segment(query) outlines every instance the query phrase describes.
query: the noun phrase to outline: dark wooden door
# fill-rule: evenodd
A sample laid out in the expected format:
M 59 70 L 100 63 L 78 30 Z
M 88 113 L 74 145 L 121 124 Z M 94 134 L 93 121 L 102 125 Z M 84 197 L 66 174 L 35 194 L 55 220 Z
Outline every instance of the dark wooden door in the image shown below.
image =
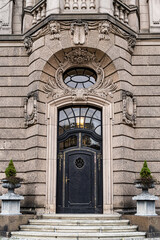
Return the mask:
M 88 150 L 72 150 L 64 152 L 59 158 L 58 165 L 58 176 L 57 199 L 57 212 L 60 213 L 102 213 L 102 160 L 100 156 L 96 152 Z
M 92 152 L 87 152 L 81 151 L 77 150 L 79 151 L 73 151 L 66 153 L 66 170 L 65 179 L 66 183 L 65 196 L 65 207 L 67 212 L 75 212 L 79 213 L 86 212 L 94 212 L 95 210 L 95 197 L 94 184 L 95 180 L 94 171 L 94 153 Z

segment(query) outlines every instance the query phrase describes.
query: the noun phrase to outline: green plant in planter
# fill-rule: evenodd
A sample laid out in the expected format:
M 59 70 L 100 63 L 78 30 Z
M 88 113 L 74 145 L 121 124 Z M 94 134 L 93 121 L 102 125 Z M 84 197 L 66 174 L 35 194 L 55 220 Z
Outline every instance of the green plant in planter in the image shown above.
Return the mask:
M 20 183 L 23 179 L 16 177 L 16 169 L 14 165 L 13 160 L 10 160 L 9 164 L 5 171 L 6 178 L 3 180 L 6 180 L 10 183 L 15 184 Z
M 16 170 L 14 165 L 13 160 L 10 160 L 9 164 L 5 171 L 5 174 L 7 178 L 12 177 L 14 176 L 15 178 L 16 174 Z
M 146 161 L 145 160 L 142 168 L 140 172 L 140 179 L 143 184 L 149 184 L 154 182 L 155 180 L 154 181 L 150 170 L 151 169 L 149 169 Z

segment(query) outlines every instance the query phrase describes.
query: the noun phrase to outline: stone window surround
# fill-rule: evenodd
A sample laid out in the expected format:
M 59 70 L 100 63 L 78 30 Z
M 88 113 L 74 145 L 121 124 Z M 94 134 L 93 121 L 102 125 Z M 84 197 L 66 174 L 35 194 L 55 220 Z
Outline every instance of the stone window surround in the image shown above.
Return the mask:
M 73 101 L 73 98 L 70 96 L 64 96 L 66 97 L 59 98 L 48 103 L 47 108 L 47 167 L 46 165 L 47 172 L 46 177 L 47 175 L 46 184 L 46 211 L 49 213 L 56 213 L 56 198 L 57 176 L 57 120 L 58 108 L 71 105 L 86 105 L 98 107 L 102 109 L 103 137 L 103 213 L 111 213 L 113 209 L 113 171 L 112 148 L 112 125 L 113 107 L 111 103 L 106 100 L 96 96 L 88 96 L 87 101 Z

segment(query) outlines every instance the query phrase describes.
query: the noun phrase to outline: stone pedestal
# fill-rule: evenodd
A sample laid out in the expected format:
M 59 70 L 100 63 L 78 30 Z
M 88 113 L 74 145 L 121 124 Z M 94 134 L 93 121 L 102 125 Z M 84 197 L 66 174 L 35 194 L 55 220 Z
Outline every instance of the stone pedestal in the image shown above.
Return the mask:
M 155 196 L 150 194 L 150 193 L 147 192 L 149 191 L 144 191 L 139 195 L 132 198 L 132 199 L 137 201 L 137 213 L 134 215 L 141 216 L 155 216 L 157 215 L 155 211 L 155 201 L 158 200 L 159 200 L 159 198 Z
M 0 198 L 2 201 L 1 215 L 18 215 L 22 214 L 20 212 L 20 200 L 23 200 L 24 198 L 23 196 L 17 195 L 18 194 L 7 192 L 9 193 L 3 194 L 5 195 L 0 196 Z

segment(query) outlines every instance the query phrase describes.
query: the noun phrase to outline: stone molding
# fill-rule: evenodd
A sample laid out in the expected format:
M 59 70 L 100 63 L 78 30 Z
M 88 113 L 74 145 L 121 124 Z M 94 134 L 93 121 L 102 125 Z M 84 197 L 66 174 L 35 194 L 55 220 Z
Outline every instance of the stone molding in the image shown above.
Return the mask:
M 135 124 L 136 126 L 136 116 L 137 112 L 136 107 L 136 99 L 131 92 L 127 91 L 123 91 L 122 93 L 123 109 L 123 116 L 122 118 L 124 122 L 128 125 L 134 126 Z
M 64 61 L 61 65 L 57 70 L 54 79 L 50 77 L 49 81 L 44 87 L 44 91 L 48 94 L 48 98 L 50 96 L 54 99 L 59 98 L 63 96 L 72 96 L 72 97 L 74 101 L 83 100 L 83 101 L 87 100 L 88 96 L 90 95 L 94 96 L 98 96 L 104 99 L 106 99 L 108 95 L 113 98 L 113 93 L 116 91 L 117 87 L 115 83 L 113 83 L 113 80 L 109 79 L 105 79 L 104 72 L 99 63 L 96 59 L 95 54 L 89 52 L 87 49 L 77 48 L 65 54 Z M 66 85 L 63 80 L 63 74 L 70 66 L 75 67 L 79 66 L 84 67 L 89 67 L 93 69 L 97 74 L 97 80 L 95 84 L 88 88 L 84 89 L 71 88 Z
M 37 121 L 37 102 L 38 96 L 36 92 L 32 92 L 30 93 L 29 93 L 25 99 L 24 104 L 24 114 L 25 122 L 25 126 L 28 127 L 36 123 Z

